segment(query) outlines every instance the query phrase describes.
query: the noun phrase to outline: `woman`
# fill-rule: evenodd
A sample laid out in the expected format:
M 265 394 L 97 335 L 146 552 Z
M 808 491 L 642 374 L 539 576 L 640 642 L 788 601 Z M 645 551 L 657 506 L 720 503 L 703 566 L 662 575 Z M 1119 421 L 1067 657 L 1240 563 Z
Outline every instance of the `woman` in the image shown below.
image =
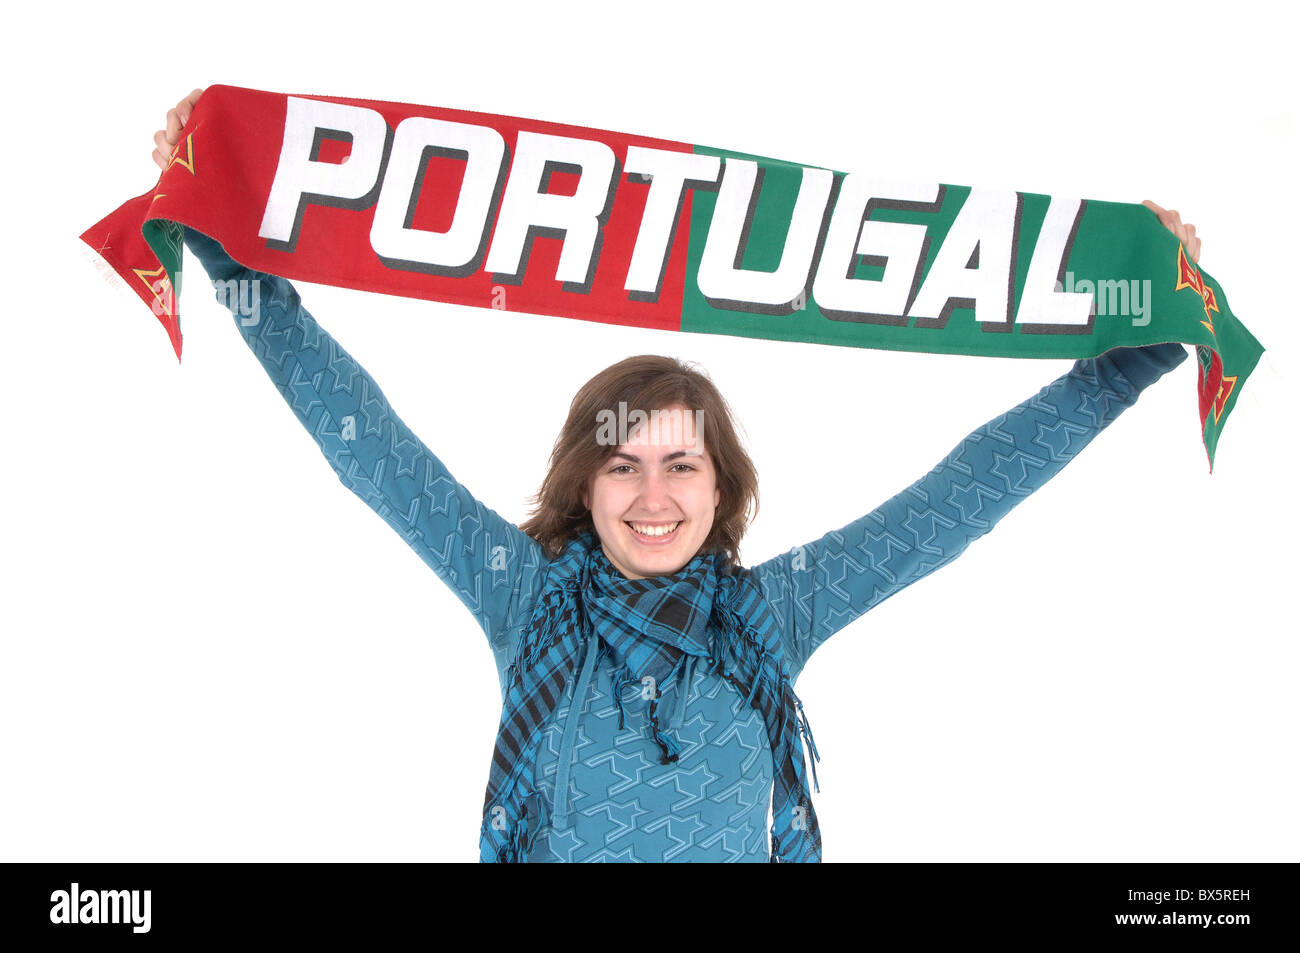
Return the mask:
M 473 612 L 494 651 L 504 710 L 491 765 L 480 836 L 481 860 L 820 861 L 821 839 L 805 776 L 805 745 L 818 757 L 793 684 L 815 649 L 838 630 L 911 583 L 948 563 L 1063 466 L 1157 379 L 1187 357 L 1180 343 L 1121 349 L 1082 361 L 1036 395 L 972 433 L 934 469 L 876 510 L 838 530 L 747 570 L 737 563 L 740 540 L 757 504 L 757 476 L 736 435 L 727 404 L 706 376 L 669 357 L 632 357 L 600 372 L 576 394 L 530 519 L 518 528 L 478 502 L 396 416 L 371 377 L 313 320 L 289 281 L 237 265 L 212 239 L 186 228 L 185 239 L 212 279 L 261 281 L 259 320 L 235 324 L 342 480 L 396 530 Z M 154 159 L 162 168 L 202 90 L 196 90 L 168 114 L 167 128 L 156 133 Z M 1196 259 L 1201 243 L 1177 216 L 1147 202 Z

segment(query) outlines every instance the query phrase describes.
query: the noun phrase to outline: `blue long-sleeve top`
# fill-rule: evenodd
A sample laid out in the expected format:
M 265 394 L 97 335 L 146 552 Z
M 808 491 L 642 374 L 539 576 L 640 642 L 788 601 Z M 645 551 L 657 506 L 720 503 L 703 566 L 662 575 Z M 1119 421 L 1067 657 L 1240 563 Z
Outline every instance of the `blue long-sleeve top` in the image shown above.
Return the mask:
M 646 714 L 649 702 L 636 682 L 617 688 L 613 660 L 602 651 L 589 678 L 574 681 L 558 703 L 538 747 L 535 784 L 545 815 L 529 861 L 767 861 L 772 755 L 763 718 L 724 677 L 689 664 L 663 692 L 661 724 L 681 745 L 678 761 L 664 766 Z M 971 433 L 928 473 L 865 516 L 752 568 L 779 623 L 790 677 L 795 680 L 819 645 L 885 599 L 956 558 L 1015 506 L 1054 476 L 1149 385 L 1188 356 L 1180 343 L 1118 349 L 1081 361 L 1027 400 Z M 401 421 L 371 377 L 309 314 L 289 280 L 246 268 L 230 259 L 217 242 L 187 227 L 185 240 L 214 281 L 259 280 L 257 320 L 238 313 L 235 296 L 220 294 L 249 346 L 342 481 L 393 527 L 453 591 L 485 630 L 504 698 L 508 666 L 547 576 L 548 559 L 537 542 L 475 498 Z M 567 744 L 564 729 L 573 704 L 578 715 L 576 736 Z M 556 799 L 556 778 L 567 775 L 567 796 Z

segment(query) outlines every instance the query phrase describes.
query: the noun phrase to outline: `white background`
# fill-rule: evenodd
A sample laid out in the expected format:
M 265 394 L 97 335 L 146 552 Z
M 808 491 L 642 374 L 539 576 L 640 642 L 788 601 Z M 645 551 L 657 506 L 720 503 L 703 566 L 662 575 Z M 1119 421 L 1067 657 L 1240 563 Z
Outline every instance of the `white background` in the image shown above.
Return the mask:
M 1205 240 L 1201 264 L 1223 284 L 1232 308 L 1269 350 L 1229 421 L 1212 477 L 1198 433 L 1193 358 L 1161 380 L 1057 477 L 960 558 L 838 633 L 811 661 L 798 685 L 821 752 L 819 809 L 827 860 L 1299 860 L 1294 545 L 1297 286 L 1293 242 L 1297 129 L 1290 35 L 1251 4 L 922 5 L 885 11 L 868 4 L 760 6 L 656 3 L 643 5 L 347 5 L 197 4 L 42 9 L 36 30 L 4 64 L 7 310 L 4 323 L 3 636 L 0 653 L 0 858 L 7 860 L 477 860 L 480 808 L 501 705 L 491 657 L 475 620 L 397 536 L 336 480 L 194 268 L 183 306 L 184 364 L 140 299 L 106 278 L 75 236 L 157 179 L 150 136 L 179 97 L 209 83 L 441 105 L 656 136 L 899 179 L 1014 188 L 1177 208 Z M 400 414 L 473 493 L 508 519 L 522 521 L 574 391 L 596 371 L 632 353 L 669 353 L 700 362 L 732 402 L 761 475 L 762 509 L 741 554 L 750 565 L 853 521 L 924 473 L 968 433 L 1065 372 L 1072 363 L 910 354 L 649 331 L 412 301 L 300 283 L 306 306 L 377 379 Z

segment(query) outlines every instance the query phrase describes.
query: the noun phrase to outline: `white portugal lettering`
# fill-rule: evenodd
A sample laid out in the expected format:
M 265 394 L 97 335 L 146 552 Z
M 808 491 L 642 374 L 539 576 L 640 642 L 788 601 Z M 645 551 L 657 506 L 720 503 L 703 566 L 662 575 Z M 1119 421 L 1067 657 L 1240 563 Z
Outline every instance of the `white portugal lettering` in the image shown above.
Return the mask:
M 1060 272 L 1063 268 L 1068 245 L 1082 206 L 1080 199 L 1058 199 L 1053 196 L 1034 247 L 1016 318 L 1017 323 L 1075 326 L 1088 325 L 1091 315 L 1093 296 L 1086 292 L 1058 291 Z
M 665 270 L 671 240 L 686 189 L 691 181 L 713 184 L 717 181 L 721 165 L 720 157 L 680 153 L 629 146 L 624 170 L 630 175 L 637 174 L 650 179 L 651 183 L 624 288 L 628 291 L 649 294 L 657 292 Z
M 516 150 L 485 269 L 496 275 L 521 277 L 527 266 L 525 254 L 531 229 L 563 234 L 564 241 L 555 278 L 562 282 L 584 285 L 590 281 L 598 251 L 602 220 L 611 199 L 610 189 L 617 158 L 605 143 L 521 131 L 517 137 Z M 548 164 L 578 168 L 580 176 L 574 195 L 548 194 L 544 177 Z
M 971 308 L 979 324 L 1076 331 L 1091 321 L 1091 294 L 1058 288 L 1084 204 L 1080 200 L 1052 198 L 1033 248 L 1018 307 L 1011 313 L 1022 196 L 1012 190 L 971 189 L 920 282 L 931 235 L 925 225 L 873 220 L 875 206 L 937 213 L 945 190 L 938 183 L 892 184 L 864 174 L 847 174 L 829 211 L 836 175 L 824 169 L 805 166 L 774 272 L 741 267 L 756 200 L 764 185 L 759 162 L 629 146 L 623 171 L 614 150 L 602 141 L 518 131 L 512 160 L 501 133 L 489 126 L 409 116 L 392 130 L 374 109 L 290 96 L 287 101 L 283 143 L 258 234 L 272 247 L 293 251 L 308 204 L 364 209 L 374 205 L 369 241 L 379 259 L 392 268 L 465 276 L 481 267 L 506 285 L 523 281 L 533 240 L 538 234 L 563 241 L 554 279 L 572 293 L 589 293 L 599 263 L 605 224 L 624 171 L 638 190 L 649 184 L 623 287 L 631 300 L 654 300 L 660 291 L 686 191 L 700 186 L 719 190 L 695 279 L 700 293 L 716 307 L 768 315 L 786 315 L 803 310 L 809 288 L 821 312 L 831 319 L 942 328 L 956 308 Z M 414 228 L 411 221 L 431 153 L 459 159 L 466 166 L 446 232 Z M 347 162 L 318 160 L 321 139 L 351 140 Z M 557 170 L 579 176 L 572 194 L 551 193 L 548 178 Z M 876 280 L 853 276 L 860 259 L 884 269 Z
M 976 321 L 984 323 L 1008 323 L 1011 266 L 1018 197 L 1015 191 L 972 189 L 957 215 L 929 270 L 909 313 L 916 326 L 944 327 L 953 309 L 963 306 L 974 308 Z
M 385 156 L 388 128 L 382 116 L 374 110 L 290 96 L 288 100 L 284 134 L 279 161 L 258 235 L 290 251 L 296 243 L 301 217 L 310 198 L 324 204 L 339 205 L 362 201 L 374 188 Z M 332 132 L 351 136 L 351 151 L 347 163 L 318 162 L 312 154 L 321 132 Z
M 825 169 L 804 168 L 800 187 L 787 232 L 780 263 L 775 272 L 747 270 L 737 264 L 743 256 L 742 238 L 748 221 L 757 179 L 757 162 L 741 159 L 727 159 L 718 196 L 696 279 L 701 292 L 713 305 L 735 308 L 735 303 L 762 305 L 760 311 L 790 313 L 808 281 L 821 223 L 833 183 L 833 174 Z
M 814 298 L 823 310 L 840 313 L 850 318 L 854 315 L 904 315 L 915 277 L 920 267 L 927 234 L 925 226 L 863 220 L 871 200 L 917 203 L 934 203 L 941 189 L 938 183 L 914 184 L 889 183 L 861 174 L 849 174 L 844 179 L 832 217 L 813 289 Z M 878 281 L 850 277 L 858 255 L 885 259 L 884 275 Z
M 495 187 L 505 159 L 505 141 L 495 129 L 484 127 L 412 116 L 397 125 L 370 233 L 371 246 L 380 257 L 395 265 L 403 262 L 430 265 L 449 270 L 468 266 L 477 256 L 485 240 L 484 225 L 495 196 Z M 408 221 L 415 204 L 430 148 L 465 157 L 466 165 L 450 228 L 442 233 L 411 228 Z

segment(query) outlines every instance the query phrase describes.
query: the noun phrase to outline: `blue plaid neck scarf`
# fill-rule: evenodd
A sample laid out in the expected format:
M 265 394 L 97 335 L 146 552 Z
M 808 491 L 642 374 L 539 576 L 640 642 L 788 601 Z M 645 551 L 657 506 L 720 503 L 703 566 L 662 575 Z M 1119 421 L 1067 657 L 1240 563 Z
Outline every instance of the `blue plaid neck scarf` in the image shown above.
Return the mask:
M 490 769 L 480 838 L 481 862 L 524 862 L 541 825 L 540 797 L 535 787 L 535 758 L 541 734 L 570 682 L 574 685 L 561 752 L 571 752 L 578 715 L 598 654 L 608 650 L 617 665 L 616 698 L 627 681 L 638 681 L 650 692 L 649 719 L 665 765 L 677 761 L 679 746 L 660 726 L 661 687 L 675 676 L 684 700 L 691 666 L 702 663 L 729 680 L 764 717 L 773 756 L 773 818 L 770 862 L 821 862 L 821 838 L 808 787 L 802 736 L 806 736 L 814 759 L 819 758 L 805 716 L 786 673 L 778 626 L 756 580 L 747 569 L 732 566 L 723 553 L 700 553 L 674 575 L 628 580 L 609 562 L 596 536 L 587 531 L 573 538 L 548 568 L 548 576 L 508 673 L 506 699 Z M 570 760 L 562 757 L 557 770 L 555 820 L 566 815 Z

